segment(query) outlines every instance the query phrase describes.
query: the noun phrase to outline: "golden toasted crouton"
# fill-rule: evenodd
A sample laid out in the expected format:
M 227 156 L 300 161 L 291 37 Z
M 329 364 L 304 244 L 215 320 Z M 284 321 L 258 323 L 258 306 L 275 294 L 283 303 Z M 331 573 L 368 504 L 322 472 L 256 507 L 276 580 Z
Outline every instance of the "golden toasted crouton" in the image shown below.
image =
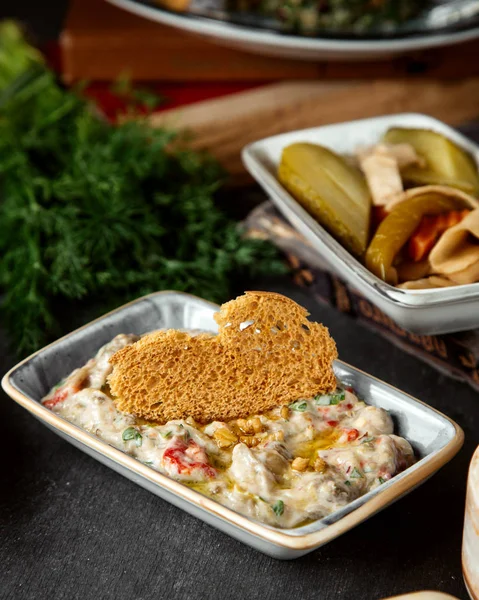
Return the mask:
M 116 404 L 120 410 L 160 422 L 191 417 L 202 423 L 218 420 L 228 420 L 262 412 L 297 399 L 331 391 L 337 386 L 331 362 L 337 357 L 336 346 L 327 329 L 322 325 L 307 320 L 308 312 L 289 298 L 276 293 L 248 292 L 242 296 L 223 305 L 215 316 L 219 329 L 218 335 L 203 334 L 196 336 L 173 330 L 156 332 L 146 335 L 137 342 L 122 349 L 112 356 L 113 371 L 109 378 L 110 388 Z

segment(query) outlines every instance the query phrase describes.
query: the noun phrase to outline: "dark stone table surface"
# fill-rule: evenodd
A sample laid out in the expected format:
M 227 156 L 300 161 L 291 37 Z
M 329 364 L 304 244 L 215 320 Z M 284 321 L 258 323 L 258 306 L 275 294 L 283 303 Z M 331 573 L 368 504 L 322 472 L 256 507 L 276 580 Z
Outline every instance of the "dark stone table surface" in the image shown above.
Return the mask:
M 437 589 L 466 599 L 460 559 L 466 477 L 469 460 L 479 441 L 479 396 L 471 388 L 445 377 L 333 309 L 318 305 L 286 281 L 275 281 L 263 287 L 285 293 L 307 306 L 315 319 L 325 322 L 336 340 L 341 358 L 399 387 L 445 412 L 464 428 L 467 443 L 456 458 L 419 489 L 345 535 L 305 557 L 289 562 L 278 561 L 256 552 L 176 508 L 120 476 L 66 443 L 3 394 L 0 404 L 2 431 L 2 484 L 0 488 L 0 599 L 5 600 L 187 599 L 327 600 L 332 599 L 370 600 L 414 590 Z M 3 370 L 13 361 L 4 355 Z
M 285 279 L 272 282 L 257 282 L 254 287 L 282 291 L 308 307 L 314 319 L 325 322 L 336 340 L 341 358 L 431 404 L 457 421 L 465 430 L 466 442 L 460 454 L 423 486 L 381 513 L 321 549 L 294 561 L 282 562 L 260 554 L 172 506 L 108 469 L 62 440 L 3 394 L 0 400 L 1 443 L 0 528 L 0 600 L 156 600 L 160 599 L 325 600 L 336 598 L 347 600 L 372 600 L 420 589 L 435 589 L 466 599 L 461 570 L 461 544 L 467 469 L 472 454 L 479 441 L 479 395 L 470 388 L 444 376 L 333 309 L 319 305 Z M 58 25 L 63 2 L 31 3 L 2 0 L 0 16 L 17 14 L 28 21 L 30 14 L 41 35 L 48 36 Z M 3 372 L 14 363 L 0 332 L 1 368 Z M 42 18 L 41 11 L 52 14 L 51 20 Z M 478 127 L 468 131 L 479 138 Z

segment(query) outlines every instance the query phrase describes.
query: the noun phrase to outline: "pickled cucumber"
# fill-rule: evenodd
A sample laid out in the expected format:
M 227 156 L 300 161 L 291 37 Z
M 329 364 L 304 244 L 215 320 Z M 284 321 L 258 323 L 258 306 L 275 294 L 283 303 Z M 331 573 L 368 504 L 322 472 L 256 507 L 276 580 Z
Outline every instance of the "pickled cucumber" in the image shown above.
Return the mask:
M 371 197 L 362 173 L 343 158 L 330 150 L 318 145 L 307 143 L 296 143 L 284 148 L 278 171 L 280 181 L 305 209 L 352 253 L 359 257 L 364 254 L 368 242 L 371 207 Z
M 413 185 L 425 185 L 429 184 L 448 185 L 475 195 L 479 195 L 479 177 L 477 165 L 470 154 L 442 134 L 433 131 L 422 129 L 390 128 L 386 133 L 383 139 L 385 143 L 391 144 L 408 143 L 414 148 L 419 156 L 425 160 L 426 166 L 422 168 L 415 166 L 408 166 L 401 170 L 401 174 L 405 183 Z
M 438 185 L 451 187 L 467 193 L 477 195 L 477 192 L 472 181 L 467 181 L 456 179 L 447 179 L 441 175 L 430 169 L 417 167 L 418 166 L 410 166 L 405 168 L 401 172 L 401 176 L 406 186 Z

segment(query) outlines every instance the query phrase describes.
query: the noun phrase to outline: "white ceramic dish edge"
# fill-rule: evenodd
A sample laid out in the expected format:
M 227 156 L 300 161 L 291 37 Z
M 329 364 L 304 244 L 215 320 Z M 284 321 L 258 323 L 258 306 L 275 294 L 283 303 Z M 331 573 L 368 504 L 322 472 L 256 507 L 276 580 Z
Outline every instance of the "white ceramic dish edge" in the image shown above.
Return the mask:
M 216 306 L 186 294 L 171 292 L 159 292 L 132 302 L 71 333 L 29 357 L 14 367 L 3 377 L 2 387 L 13 399 L 58 434 L 103 463 L 166 500 L 245 543 L 271 556 L 285 559 L 296 558 L 323 545 L 371 516 L 422 483 L 456 454 L 463 444 L 463 432 L 455 423 L 434 409 L 378 380 L 340 362 L 337 366 L 342 377 L 356 379 L 364 385 L 387 391 L 392 399 L 396 398 L 411 418 L 424 417 L 426 421 L 442 423 L 437 448 L 413 466 L 380 488 L 376 489 L 331 515 L 308 525 L 293 530 L 282 530 L 264 525 L 237 513 L 185 486 L 163 475 L 74 425 L 42 406 L 39 398 L 34 398 L 22 391 L 22 368 L 35 358 L 72 339 L 79 338 L 90 330 L 93 336 L 106 318 L 121 318 L 145 300 L 160 303 L 173 297 L 180 302 L 201 304 L 203 311 L 214 312 Z M 211 330 L 211 317 L 207 318 L 206 328 Z M 194 317 L 194 306 L 189 313 Z
M 277 179 L 276 172 L 282 149 L 289 144 L 301 141 L 319 143 L 339 152 L 352 152 L 357 146 L 374 144 L 388 128 L 394 126 L 432 129 L 447 136 L 470 152 L 478 163 L 479 149 L 477 145 L 442 122 L 422 114 L 404 113 L 329 125 L 286 133 L 259 140 L 248 145 L 243 149 L 242 158 L 246 168 L 270 196 L 277 207 L 298 231 L 304 235 L 336 273 L 387 314 L 401 326 L 417 334 L 436 334 L 469 329 L 479 326 L 479 283 L 429 290 L 401 290 L 386 284 L 370 272 L 344 248 L 291 196 Z

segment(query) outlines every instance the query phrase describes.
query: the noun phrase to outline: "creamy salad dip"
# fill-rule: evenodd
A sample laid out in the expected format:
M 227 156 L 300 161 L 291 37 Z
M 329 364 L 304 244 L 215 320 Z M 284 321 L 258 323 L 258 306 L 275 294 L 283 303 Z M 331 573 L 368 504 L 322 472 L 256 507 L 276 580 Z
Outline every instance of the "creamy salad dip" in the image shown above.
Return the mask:
M 280 406 L 266 413 L 228 422 L 215 421 L 205 425 L 191 419 L 170 421 L 162 426 L 119 411 L 109 393 L 107 378 L 111 371 L 109 359 L 119 349 L 138 340 L 138 336 L 121 334 L 100 349 L 96 356 L 54 388 L 42 401 L 44 406 L 71 422 L 160 472 L 189 486 L 238 512 L 273 526 L 290 528 L 324 517 L 392 478 L 415 462 L 413 450 L 406 440 L 393 434 L 392 419 L 384 409 L 367 405 L 357 397 L 351 388 L 340 386 L 333 394 L 299 399 L 286 406 Z

